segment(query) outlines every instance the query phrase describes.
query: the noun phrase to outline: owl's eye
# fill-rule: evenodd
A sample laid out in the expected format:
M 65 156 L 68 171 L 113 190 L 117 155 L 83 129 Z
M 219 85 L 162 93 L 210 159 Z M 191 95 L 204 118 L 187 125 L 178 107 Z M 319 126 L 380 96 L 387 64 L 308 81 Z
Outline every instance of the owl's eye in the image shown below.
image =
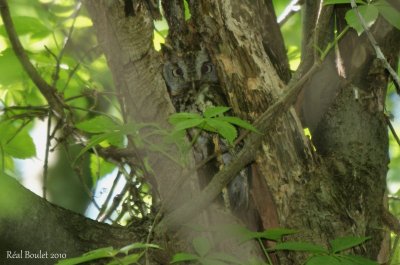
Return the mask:
M 201 70 L 202 74 L 206 74 L 211 72 L 213 68 L 213 67 L 212 63 L 208 62 L 206 62 L 202 65 Z
M 179 67 L 178 67 L 172 70 L 172 72 L 173 76 L 178 77 L 182 77 L 183 75 L 183 70 Z

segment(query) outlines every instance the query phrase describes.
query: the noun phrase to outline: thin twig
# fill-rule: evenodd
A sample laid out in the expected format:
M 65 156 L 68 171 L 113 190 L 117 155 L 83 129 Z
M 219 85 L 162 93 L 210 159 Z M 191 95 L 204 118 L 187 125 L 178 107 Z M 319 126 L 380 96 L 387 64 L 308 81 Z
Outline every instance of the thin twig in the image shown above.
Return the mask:
M 68 32 L 67 36 L 65 37 L 63 42 L 63 46 L 59 54 L 56 59 L 56 68 L 53 74 L 53 82 L 51 86 L 56 87 L 59 76 L 61 62 L 65 52 L 67 44 L 71 38 L 75 25 L 77 18 L 81 9 L 82 4 L 81 1 L 78 1 L 75 7 L 74 12 L 72 15 L 73 20 Z
M 121 175 L 121 171 L 118 171 L 118 172 L 114 180 L 111 188 L 108 193 L 105 201 L 101 207 L 101 208 L 96 218 L 96 220 L 98 220 L 99 221 L 101 216 L 104 214 L 110 201 L 115 190 L 122 174 Z
M 278 24 L 281 26 L 286 23 L 289 19 L 291 17 L 299 11 L 300 11 L 300 7 L 303 3 L 303 0 L 292 0 L 286 7 L 282 13 L 281 13 L 277 19 Z
M 399 77 L 396 72 L 391 66 L 387 60 L 385 56 L 381 50 L 377 42 L 367 26 L 366 22 L 359 11 L 355 0 L 351 0 L 351 6 L 354 11 L 355 11 L 358 18 L 367 36 L 370 43 L 373 47 L 375 51 L 377 58 L 381 61 L 382 61 L 385 68 L 388 71 L 392 78 L 394 83 L 396 84 L 396 89 L 398 94 L 400 94 L 400 81 Z
M 52 116 L 50 111 L 49 110 L 48 115 L 47 130 L 46 134 L 47 138 L 46 140 L 45 157 L 43 168 L 43 175 L 42 192 L 42 196 L 46 201 L 47 197 L 47 190 L 48 170 L 48 162 L 50 149 L 51 141 L 51 122 Z

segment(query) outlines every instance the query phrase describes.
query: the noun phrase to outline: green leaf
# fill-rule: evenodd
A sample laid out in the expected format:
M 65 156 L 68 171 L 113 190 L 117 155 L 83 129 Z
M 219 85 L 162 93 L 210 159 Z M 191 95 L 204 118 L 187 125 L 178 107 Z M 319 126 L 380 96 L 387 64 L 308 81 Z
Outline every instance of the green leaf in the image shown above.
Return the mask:
M 33 17 L 23 16 L 13 16 L 13 21 L 16 31 L 19 36 L 28 34 L 32 34 L 39 35 L 43 37 L 50 35 L 52 31 L 44 24 L 43 24 L 41 20 L 38 19 Z M 1 35 L 8 38 L 8 35 L 7 35 L 3 24 L 0 27 L 0 35 Z
M 207 118 L 211 118 L 217 116 L 226 112 L 230 109 L 229 107 L 217 106 L 215 107 L 209 107 L 204 111 L 203 116 Z
M 117 258 L 117 260 L 114 260 L 106 264 L 109 265 L 128 265 L 137 263 L 143 255 L 145 253 L 141 252 L 143 253 L 137 253 L 126 256 L 122 258 Z
M 32 138 L 29 134 L 27 129 L 21 129 L 16 127 L 10 122 L 2 122 L 0 125 L 0 144 L 3 149 L 5 154 L 9 155 L 15 158 L 24 159 L 32 157 L 36 155 L 36 148 Z
M 379 13 L 377 7 L 373 5 L 364 5 L 362 6 L 358 6 L 358 10 L 365 21 L 368 27 L 372 26 L 375 21 L 377 18 Z M 355 11 L 356 10 L 351 9 L 346 12 L 345 18 L 349 26 L 353 28 L 357 31 L 358 35 L 362 34 L 364 30 L 361 23 L 359 18 Z
M 210 243 L 208 239 L 204 237 L 195 237 L 193 240 L 193 247 L 197 254 L 199 254 L 200 257 L 203 257 L 210 251 L 211 247 Z
M 370 237 L 353 237 L 349 236 L 347 237 L 343 237 L 332 240 L 330 243 L 332 250 L 333 253 L 337 253 L 344 250 L 354 247 L 361 244 L 370 239 Z
M 224 117 L 219 117 L 216 119 L 221 120 L 222 120 L 235 125 L 243 128 L 254 132 L 262 134 L 261 133 L 257 128 L 256 128 L 248 122 L 239 118 L 235 117 L 227 116 L 222 116 Z
M 118 252 L 111 247 L 107 247 L 105 248 L 97 249 L 86 253 L 79 257 L 63 260 L 55 264 L 59 265 L 73 265 L 82 263 L 98 259 L 114 257 Z
M 180 113 L 175 113 L 169 116 L 169 123 L 173 125 L 175 125 L 185 120 L 192 119 L 199 119 L 203 118 L 198 114 L 196 113 L 192 113 L 182 112 Z
M 138 242 L 131 244 L 121 248 L 119 251 L 121 253 L 128 254 L 128 252 L 135 249 L 152 248 L 160 249 L 161 248 L 157 245 L 153 244 L 149 244 Z
M 176 124 L 174 130 L 177 131 L 184 130 L 192 128 L 197 127 L 203 123 L 204 123 L 204 119 L 202 118 L 192 118 L 194 119 L 190 119 L 184 120 Z
M 327 256 L 319 256 L 319 255 L 311 258 L 307 261 L 306 265 L 348 265 L 350 264 L 342 263 L 338 258 L 331 256 L 325 255 Z
M 112 133 L 106 133 L 93 136 L 87 143 L 85 147 L 81 149 L 81 150 L 75 159 L 74 164 L 78 158 L 79 159 L 83 154 L 89 150 L 102 142 L 113 138 L 121 135 L 121 132 L 114 132 Z
M 0 83 L 6 86 L 7 85 L 13 84 L 19 82 L 26 79 L 28 77 L 27 76 L 22 67 L 13 50 L 8 48 L 7 48 L 0 53 L 0 72 L 2 73 L 0 76 Z M 16 92 L 11 90 L 10 90 L 12 92 Z
M 93 183 L 97 183 L 98 177 L 106 176 L 104 175 L 111 173 L 116 167 L 115 165 L 109 162 L 108 162 L 101 157 L 91 154 L 90 157 L 90 169 L 93 182 Z
M 206 121 L 206 125 L 210 126 L 215 129 L 218 133 L 219 134 L 224 138 L 232 145 L 237 136 L 237 131 L 235 127 L 229 123 L 221 120 L 207 118 Z M 203 128 L 207 129 L 206 127 Z
M 288 235 L 295 234 L 299 232 L 296 230 L 287 229 L 283 228 L 273 228 L 261 232 L 257 232 L 259 238 L 263 238 L 271 240 L 277 241 L 281 240 L 283 236 Z
M 349 255 L 344 255 L 339 257 L 342 259 L 340 260 L 349 261 L 353 262 L 353 264 L 358 265 L 378 265 L 379 263 L 375 261 L 359 256 Z
M 325 5 L 342 4 L 350 4 L 351 2 L 351 0 L 324 0 L 323 4 Z M 365 2 L 360 0 L 356 0 L 357 5 L 358 4 L 362 4 L 360 5 L 366 4 Z
M 83 131 L 91 133 L 96 133 L 109 132 L 118 129 L 120 124 L 118 124 L 113 120 L 110 118 L 106 116 L 98 116 L 94 118 L 89 120 L 86 120 L 77 124 L 76 125 L 77 128 Z
M 189 261 L 199 260 L 199 257 L 190 253 L 178 253 L 174 255 L 171 262 L 170 262 L 171 264 L 174 263 Z
M 378 10 L 380 15 L 382 15 L 383 18 L 393 26 L 400 30 L 400 12 L 392 6 L 385 0 L 380 0 L 378 1 L 373 3 L 373 5 L 377 7 Z
M 284 242 L 282 243 L 277 243 L 275 247 L 272 248 L 272 250 L 283 250 L 300 251 L 304 251 L 312 253 L 328 253 L 328 252 L 324 247 L 306 242 Z

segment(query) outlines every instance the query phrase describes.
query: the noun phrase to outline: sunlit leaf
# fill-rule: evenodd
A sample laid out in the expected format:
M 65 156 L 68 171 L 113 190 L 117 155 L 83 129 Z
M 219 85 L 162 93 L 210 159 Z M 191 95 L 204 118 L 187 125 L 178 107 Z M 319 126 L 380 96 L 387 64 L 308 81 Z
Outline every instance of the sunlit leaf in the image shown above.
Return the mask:
M 92 154 L 91 156 L 90 154 L 90 168 L 91 174 L 93 178 L 93 183 L 97 183 L 98 177 L 106 176 L 105 175 L 110 173 L 114 170 L 116 166 L 112 163 L 108 162 L 101 157 Z
M 0 125 L 0 142 L 2 149 L 4 153 L 11 156 L 15 158 L 24 159 L 32 157 L 36 155 L 36 148 L 33 140 L 26 129 L 22 129 L 14 126 L 11 122 L 2 122 Z
M 43 36 L 46 36 L 51 34 L 51 29 L 49 28 L 44 24 L 38 18 L 25 16 L 14 16 L 13 19 L 14 26 L 16 31 L 19 36 L 29 34 L 43 34 Z M 0 27 L 0 35 L 6 37 L 9 35 L 7 35 L 3 24 Z

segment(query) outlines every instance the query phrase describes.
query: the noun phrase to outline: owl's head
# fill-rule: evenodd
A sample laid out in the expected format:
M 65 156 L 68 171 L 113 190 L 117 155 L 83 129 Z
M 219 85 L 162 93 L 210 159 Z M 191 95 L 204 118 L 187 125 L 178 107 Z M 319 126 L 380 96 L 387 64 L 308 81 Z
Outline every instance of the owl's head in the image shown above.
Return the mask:
M 169 90 L 171 96 L 177 96 L 190 91 L 194 92 L 200 89 L 205 85 L 218 82 L 218 78 L 215 67 L 212 63 L 205 49 L 204 48 L 199 50 L 182 53 L 173 51 L 167 48 L 163 48 L 164 58 L 163 75 Z

